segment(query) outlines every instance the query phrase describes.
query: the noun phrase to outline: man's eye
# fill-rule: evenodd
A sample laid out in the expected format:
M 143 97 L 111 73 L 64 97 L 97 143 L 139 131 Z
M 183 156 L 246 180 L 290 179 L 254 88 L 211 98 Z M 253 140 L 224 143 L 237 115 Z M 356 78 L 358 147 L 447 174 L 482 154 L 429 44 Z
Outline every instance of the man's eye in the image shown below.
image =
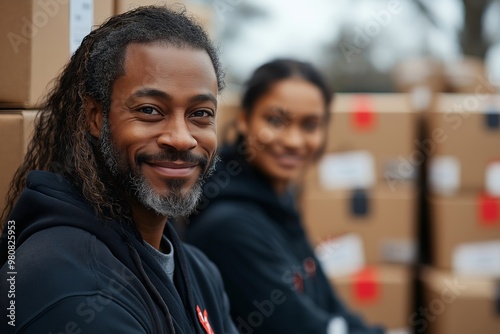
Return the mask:
M 197 110 L 192 113 L 191 116 L 196 117 L 212 117 L 214 114 L 211 110 L 203 109 L 199 110 Z
M 151 115 L 155 115 L 160 114 L 155 108 L 151 107 L 143 107 L 139 109 L 139 111 L 145 114 Z

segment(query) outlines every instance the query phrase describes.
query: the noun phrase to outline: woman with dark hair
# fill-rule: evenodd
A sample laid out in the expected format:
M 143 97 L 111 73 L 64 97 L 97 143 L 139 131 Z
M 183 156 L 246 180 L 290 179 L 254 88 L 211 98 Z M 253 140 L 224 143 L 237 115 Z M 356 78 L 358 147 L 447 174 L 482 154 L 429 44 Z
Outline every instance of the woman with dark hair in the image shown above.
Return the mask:
M 383 333 L 381 328 L 369 328 L 356 316 L 350 313 L 336 296 L 318 262 L 304 232 L 300 216 L 295 206 L 291 185 L 300 179 L 307 167 L 319 158 L 325 145 L 331 93 L 321 76 L 310 64 L 281 58 L 263 65 L 256 70 L 248 82 L 242 101 L 243 110 L 237 117 L 238 138 L 235 143 L 223 147 L 219 164 L 213 177 L 206 183 L 198 215 L 192 217 L 186 231 L 186 240 L 204 251 L 219 267 L 231 304 L 232 317 L 241 333 L 335 333 Z

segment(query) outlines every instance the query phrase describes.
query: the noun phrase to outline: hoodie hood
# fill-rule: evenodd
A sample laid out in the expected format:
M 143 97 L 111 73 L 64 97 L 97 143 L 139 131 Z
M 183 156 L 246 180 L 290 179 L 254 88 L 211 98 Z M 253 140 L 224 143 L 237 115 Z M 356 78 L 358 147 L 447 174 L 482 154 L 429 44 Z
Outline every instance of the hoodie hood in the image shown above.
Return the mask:
M 23 242 L 36 232 L 57 226 L 67 226 L 76 227 L 95 235 L 107 244 L 114 255 L 122 258 L 122 262 L 128 260 L 120 255 L 126 247 L 120 234 L 135 238 L 141 237 L 130 226 L 109 221 L 109 224 L 97 218 L 92 208 L 68 181 L 59 175 L 42 171 L 33 171 L 28 174 L 25 189 L 21 194 L 8 219 L 16 221 L 16 247 L 21 246 Z M 6 244 L 2 242 L 0 264 L 5 263 Z

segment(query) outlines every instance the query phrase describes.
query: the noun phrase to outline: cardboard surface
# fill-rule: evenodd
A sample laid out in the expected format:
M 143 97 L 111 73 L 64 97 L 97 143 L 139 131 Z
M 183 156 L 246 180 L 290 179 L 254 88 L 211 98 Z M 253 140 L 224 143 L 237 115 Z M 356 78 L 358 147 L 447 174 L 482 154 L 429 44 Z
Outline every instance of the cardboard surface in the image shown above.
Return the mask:
M 496 160 L 500 160 L 500 127 L 497 122 L 500 115 L 500 96 L 468 94 L 440 94 L 438 98 L 435 109 L 427 115 L 426 149 L 430 155 L 429 166 L 429 175 L 431 181 L 435 161 L 445 157 L 451 157 L 457 160 L 459 174 L 458 185 L 448 191 L 452 193 L 461 190 L 477 190 L 485 188 L 486 171 L 488 164 Z M 435 192 L 443 192 L 442 187 L 435 183 L 429 184 Z M 452 172 L 443 171 L 442 173 L 445 177 Z
M 410 97 L 405 94 L 336 94 L 331 109 L 332 115 L 329 126 L 326 153 L 339 153 L 351 151 L 368 151 L 373 155 L 375 163 L 375 175 L 378 180 L 385 180 L 390 178 L 403 179 L 412 179 L 415 175 L 407 171 L 408 161 L 416 150 L 417 128 L 417 113 L 412 110 Z
M 2 111 L 0 114 L 0 156 L 3 156 L 0 160 L 0 213 L 5 208 L 5 197 L 9 189 L 10 183 L 25 154 L 33 129 L 33 124 L 37 111 L 29 110 L 17 111 L 13 110 L 11 111 Z
M 445 87 L 444 66 L 441 61 L 431 58 L 420 57 L 418 58 L 408 58 L 403 60 L 394 66 L 392 73 L 392 78 L 397 89 L 402 92 L 410 92 L 419 87 L 425 87 L 434 92 L 441 92 Z
M 416 203 L 417 189 L 410 184 L 402 184 L 393 191 L 383 184 L 369 190 L 355 192 L 350 190 L 336 191 L 327 191 L 320 188 L 307 185 L 302 197 L 301 202 L 305 228 L 313 245 L 318 246 L 325 240 L 350 233 L 360 236 L 363 243 L 366 264 L 376 264 L 386 262 L 409 263 L 414 262 L 416 249 Z
M 493 334 L 500 333 L 500 311 L 498 307 L 499 289 L 498 281 L 485 278 L 471 278 L 456 276 L 448 272 L 427 268 L 422 273 L 421 277 L 424 287 L 425 304 L 420 307 L 419 316 L 413 318 L 417 332 L 431 334 L 469 334 L 476 333 Z
M 490 198 L 485 201 L 481 192 L 461 192 L 453 197 L 437 196 L 429 197 L 430 205 L 430 225 L 432 257 L 432 262 L 435 267 L 450 270 L 452 267 L 452 262 L 453 254 L 457 247 L 466 243 L 474 243 L 492 241 L 500 241 L 500 214 L 493 210 L 500 210 L 500 198 Z
M 411 313 L 411 307 L 413 298 L 411 273 L 409 269 L 403 266 L 386 266 L 369 267 L 362 271 L 355 274 L 339 278 L 331 278 L 331 281 L 337 294 L 340 298 L 350 310 L 361 315 L 366 322 L 371 325 L 379 324 L 389 329 L 404 329 L 409 327 L 408 318 Z
M 218 144 L 221 145 L 226 141 L 231 143 L 236 137 L 236 127 L 235 122 L 237 115 L 241 109 L 240 105 L 241 103 L 239 94 L 230 90 L 226 89 L 218 99 L 217 118 L 217 124 Z
M 471 93 L 473 94 L 480 90 L 486 90 L 492 93 L 496 92 L 494 88 L 488 80 L 486 73 L 485 65 L 482 59 L 469 56 L 465 56 L 461 59 L 446 63 L 444 74 L 447 85 L 447 91 L 458 93 Z
M 0 0 L 0 11 L 1 15 L 0 26 L 0 70 L 2 76 L 10 79 L 0 81 L 0 106 L 11 108 L 36 108 L 51 86 L 51 81 L 56 78 L 70 57 L 69 14 L 69 2 L 34 0 L 18 1 Z M 112 8 L 113 0 L 99 0 L 94 7 L 94 23 L 98 24 L 113 13 Z

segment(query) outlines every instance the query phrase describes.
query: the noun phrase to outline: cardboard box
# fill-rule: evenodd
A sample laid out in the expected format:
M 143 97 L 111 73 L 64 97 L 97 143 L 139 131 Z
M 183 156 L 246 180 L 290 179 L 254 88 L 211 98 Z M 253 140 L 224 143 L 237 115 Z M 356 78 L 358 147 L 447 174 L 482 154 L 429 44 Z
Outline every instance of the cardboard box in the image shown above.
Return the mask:
M 235 121 L 238 114 L 241 110 L 241 105 L 240 94 L 233 91 L 225 90 L 220 97 L 218 101 L 217 118 L 217 126 L 218 140 L 219 146 L 226 142 L 232 142 L 236 137 L 237 133 Z
M 461 192 L 453 197 L 439 196 L 430 196 L 430 228 L 431 256 L 433 265 L 437 268 L 478 275 L 494 275 L 500 271 L 500 253 L 497 249 L 496 242 L 500 242 L 500 198 L 488 196 L 481 192 Z
M 360 237 L 362 241 L 365 264 L 395 263 L 414 263 L 416 256 L 416 211 L 417 191 L 415 187 L 410 184 L 403 184 L 393 191 L 383 184 L 369 190 L 350 190 L 328 191 L 312 187 L 306 187 L 301 199 L 302 210 L 306 232 L 313 245 L 323 247 L 324 243 L 343 235 L 354 234 Z M 352 256 L 351 252 L 347 252 L 346 256 Z M 333 257 L 338 252 L 333 252 Z M 335 249 L 340 253 L 341 249 Z
M 5 200 L 9 187 L 11 181 L 18 167 L 21 163 L 26 152 L 27 147 L 30 140 L 33 129 L 34 121 L 37 112 L 32 110 L 9 110 L 0 112 L 0 157 L 1 155 L 0 164 L 0 212 L 2 212 L 5 206 Z
M 411 317 L 410 322 L 415 325 L 416 333 L 439 334 L 469 334 L 476 333 L 493 334 L 500 333 L 500 287 L 497 280 L 456 276 L 448 272 L 427 268 L 422 271 L 421 277 L 424 288 L 425 301 Z
M 213 7 L 205 4 L 188 0 L 170 0 L 166 1 L 162 0 L 115 0 L 115 14 L 120 14 L 137 7 L 151 5 L 174 5 L 174 8 L 180 8 L 185 7 L 189 15 L 192 15 L 211 37 L 215 37 L 214 16 Z
M 26 0 L 20 1 L 0 0 L 0 12 L 2 17 L 0 21 L 0 70 L 2 77 L 10 79 L 0 81 L 0 106 L 6 108 L 37 108 L 44 96 L 52 85 L 51 80 L 57 77 L 64 66 L 70 59 L 70 37 L 75 45 L 88 32 L 79 30 L 82 25 L 77 23 L 78 11 L 70 21 L 70 10 L 69 1 L 51 0 Z M 113 14 L 112 9 L 113 0 L 94 1 L 93 24 L 98 24 Z M 85 0 L 86 5 L 93 0 Z M 90 25 L 92 20 L 87 20 Z
M 366 268 L 358 273 L 344 277 L 330 279 L 337 295 L 345 304 L 350 310 L 361 315 L 367 324 L 374 325 L 381 325 L 388 329 L 397 330 L 409 330 L 408 318 L 411 313 L 413 296 L 412 287 L 412 277 L 410 269 L 403 266 L 392 266 L 387 265 Z
M 447 62 L 445 68 L 444 74 L 447 86 L 447 91 L 457 93 L 469 93 L 473 94 L 480 90 L 486 90 L 491 94 L 495 93 L 495 89 L 487 79 L 485 65 L 482 59 L 468 56 L 464 56 L 463 58 L 455 61 Z
M 430 156 L 428 168 L 430 187 L 434 193 L 447 194 L 453 194 L 461 190 L 481 190 L 486 188 L 485 180 L 489 164 L 496 161 L 500 160 L 500 95 L 481 95 L 487 92 L 483 90 L 478 94 L 441 94 L 438 98 L 435 109 L 427 115 L 427 131 L 422 150 Z
M 421 87 L 425 87 L 434 92 L 442 92 L 445 88 L 444 66 L 441 61 L 433 58 L 419 57 L 405 59 L 394 66 L 392 73 L 392 78 L 397 89 L 401 92 L 410 92 Z
M 398 179 L 411 180 L 415 178 L 415 167 L 407 162 L 416 149 L 417 131 L 417 114 L 411 107 L 410 97 L 406 94 L 336 94 L 332 106 L 332 115 L 329 126 L 326 153 L 343 153 L 355 151 L 364 151 L 372 155 L 375 166 L 375 177 L 377 181 L 392 179 Z

